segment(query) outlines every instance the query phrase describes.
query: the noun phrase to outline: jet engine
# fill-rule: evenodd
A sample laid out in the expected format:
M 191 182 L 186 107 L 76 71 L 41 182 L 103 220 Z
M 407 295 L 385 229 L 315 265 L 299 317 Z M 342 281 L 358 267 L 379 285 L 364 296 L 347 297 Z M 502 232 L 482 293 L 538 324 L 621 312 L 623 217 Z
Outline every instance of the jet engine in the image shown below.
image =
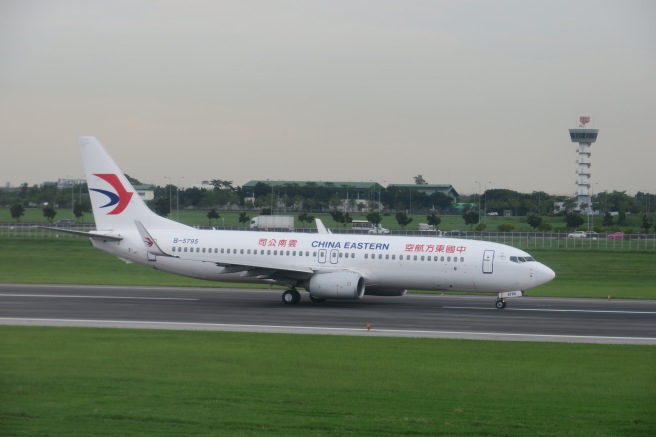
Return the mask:
M 370 288 L 368 287 L 365 292 L 365 295 L 384 296 L 402 296 L 406 294 L 407 290 L 403 289 L 387 288 Z
M 324 299 L 361 299 L 365 293 L 365 288 L 364 279 L 359 273 L 348 271 L 339 271 L 337 272 L 325 273 L 317 274 L 311 277 L 306 287 L 312 297 Z

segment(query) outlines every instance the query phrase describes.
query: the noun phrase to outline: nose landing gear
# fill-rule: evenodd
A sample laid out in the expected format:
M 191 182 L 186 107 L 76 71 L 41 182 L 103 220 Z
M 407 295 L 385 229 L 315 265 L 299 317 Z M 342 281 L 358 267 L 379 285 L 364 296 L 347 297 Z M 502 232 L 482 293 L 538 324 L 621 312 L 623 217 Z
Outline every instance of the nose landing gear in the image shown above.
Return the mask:
M 498 293 L 498 296 L 495 305 L 497 309 L 502 309 L 506 308 L 506 299 L 509 298 L 522 297 L 523 295 L 523 291 L 509 291 L 511 292 L 506 292 Z

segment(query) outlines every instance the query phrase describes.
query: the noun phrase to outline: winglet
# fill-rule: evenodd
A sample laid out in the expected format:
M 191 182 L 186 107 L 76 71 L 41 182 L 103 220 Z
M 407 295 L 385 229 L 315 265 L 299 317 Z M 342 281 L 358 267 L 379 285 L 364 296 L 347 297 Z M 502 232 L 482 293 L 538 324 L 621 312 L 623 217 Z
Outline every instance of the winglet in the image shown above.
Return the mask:
M 135 224 L 141 237 L 148 252 L 153 255 L 159 256 L 176 257 L 163 251 L 159 246 L 156 241 L 148 232 L 140 221 L 135 220 Z
M 332 233 L 323 223 L 320 219 L 316 218 L 315 219 L 315 220 L 317 228 L 319 234 L 332 234 Z

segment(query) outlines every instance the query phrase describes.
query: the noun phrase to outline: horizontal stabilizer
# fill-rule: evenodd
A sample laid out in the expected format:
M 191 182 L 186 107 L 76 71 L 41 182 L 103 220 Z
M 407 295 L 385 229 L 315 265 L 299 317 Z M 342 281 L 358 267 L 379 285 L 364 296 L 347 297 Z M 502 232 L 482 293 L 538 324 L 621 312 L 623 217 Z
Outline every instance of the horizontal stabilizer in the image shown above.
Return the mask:
M 36 226 L 38 228 L 45 229 L 58 232 L 70 234 L 82 237 L 85 237 L 97 240 L 108 241 L 106 240 L 117 241 L 122 241 L 123 237 L 111 235 L 105 235 L 93 232 L 79 231 L 78 230 L 64 229 L 56 227 Z

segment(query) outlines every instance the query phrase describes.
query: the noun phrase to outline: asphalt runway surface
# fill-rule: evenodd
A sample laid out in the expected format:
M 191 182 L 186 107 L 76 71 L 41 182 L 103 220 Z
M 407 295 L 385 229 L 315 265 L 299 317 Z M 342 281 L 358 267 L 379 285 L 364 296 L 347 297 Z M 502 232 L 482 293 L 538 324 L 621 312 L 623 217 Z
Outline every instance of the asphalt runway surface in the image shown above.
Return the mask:
M 266 290 L 156 287 L 0 284 L 0 325 L 72 326 L 191 330 L 212 330 L 337 335 L 391 336 L 499 340 L 629 344 L 656 344 L 656 301 L 630 300 L 536 298 L 528 297 L 509 299 L 507 309 L 495 309 L 495 295 L 472 296 L 468 295 L 410 294 L 398 297 L 366 296 L 360 301 L 329 301 L 317 304 L 310 301 L 308 293 L 302 292 L 302 301 L 297 305 L 284 305 L 281 300 L 282 289 Z

